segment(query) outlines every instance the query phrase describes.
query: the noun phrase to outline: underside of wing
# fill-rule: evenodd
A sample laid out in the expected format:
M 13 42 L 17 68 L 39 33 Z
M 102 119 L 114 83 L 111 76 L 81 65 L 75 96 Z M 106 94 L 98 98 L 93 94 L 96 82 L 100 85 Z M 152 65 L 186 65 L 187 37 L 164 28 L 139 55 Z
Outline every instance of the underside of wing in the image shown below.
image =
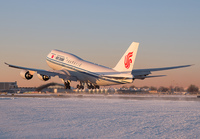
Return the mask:
M 37 73 L 39 78 L 46 81 L 47 80 L 51 78 L 49 77 L 53 77 L 57 76 L 62 79 L 66 80 L 70 80 L 77 81 L 77 79 L 76 78 L 69 75 L 68 74 L 65 70 L 55 70 L 49 71 L 41 69 L 30 68 L 24 67 L 13 65 L 6 63 L 4 63 L 10 67 L 24 70 L 19 74 L 25 79 L 28 79 L 28 81 L 30 77 L 30 80 L 35 72 Z

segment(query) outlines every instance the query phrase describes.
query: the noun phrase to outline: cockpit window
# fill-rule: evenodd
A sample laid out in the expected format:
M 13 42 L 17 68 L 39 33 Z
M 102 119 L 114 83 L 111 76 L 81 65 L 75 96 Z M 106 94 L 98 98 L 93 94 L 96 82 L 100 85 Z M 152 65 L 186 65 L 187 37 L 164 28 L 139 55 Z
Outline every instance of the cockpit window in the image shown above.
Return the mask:
M 65 58 L 62 56 L 58 55 L 56 58 L 57 60 L 64 61 Z

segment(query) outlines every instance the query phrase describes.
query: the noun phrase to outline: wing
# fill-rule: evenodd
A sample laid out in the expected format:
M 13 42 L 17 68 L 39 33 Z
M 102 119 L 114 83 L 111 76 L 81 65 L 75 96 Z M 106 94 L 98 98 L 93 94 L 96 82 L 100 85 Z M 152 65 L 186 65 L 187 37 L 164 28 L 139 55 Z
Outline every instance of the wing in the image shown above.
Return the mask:
M 77 81 L 77 78 L 69 75 L 66 70 L 55 70 L 49 71 L 41 69 L 30 68 L 24 67 L 13 65 L 6 63 L 4 63 L 10 67 L 24 70 L 31 71 L 33 72 L 31 73 L 37 72 L 38 74 L 45 75 L 51 77 L 57 76 L 62 79 L 67 80 Z
M 142 79 L 154 77 L 161 77 L 166 75 L 162 75 L 148 76 L 148 75 L 152 73 L 150 72 L 159 71 L 168 70 L 182 68 L 189 67 L 193 65 L 183 65 L 181 66 L 177 66 L 169 67 L 157 68 L 143 69 L 136 69 L 132 70 L 132 73 L 135 79 Z

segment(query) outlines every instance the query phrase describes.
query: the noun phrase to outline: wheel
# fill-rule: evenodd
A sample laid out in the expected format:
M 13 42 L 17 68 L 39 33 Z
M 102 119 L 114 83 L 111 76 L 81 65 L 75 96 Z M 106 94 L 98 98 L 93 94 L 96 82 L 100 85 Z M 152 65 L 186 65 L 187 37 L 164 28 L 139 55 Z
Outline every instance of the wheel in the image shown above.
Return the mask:
M 79 85 L 78 83 L 77 88 L 78 89 L 84 89 L 84 86 L 83 85 Z
M 82 85 L 79 87 L 82 89 L 84 89 L 84 86 Z
M 89 86 L 86 87 L 89 89 L 91 89 L 91 87 Z
M 67 89 L 67 84 L 68 83 L 64 82 L 64 88 Z
M 64 82 L 65 89 L 71 89 L 70 82 L 66 81 L 68 82 Z

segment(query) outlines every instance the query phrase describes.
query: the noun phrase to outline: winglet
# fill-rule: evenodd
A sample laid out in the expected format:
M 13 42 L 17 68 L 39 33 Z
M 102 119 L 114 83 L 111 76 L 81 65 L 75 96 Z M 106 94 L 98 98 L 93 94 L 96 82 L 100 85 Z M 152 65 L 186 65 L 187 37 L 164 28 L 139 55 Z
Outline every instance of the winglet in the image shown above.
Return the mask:
M 13 66 L 5 62 L 3 63 L 7 65 L 10 67 L 11 67 Z
M 3 63 L 9 66 L 9 67 L 18 68 L 17 66 L 11 65 L 5 62 Z

